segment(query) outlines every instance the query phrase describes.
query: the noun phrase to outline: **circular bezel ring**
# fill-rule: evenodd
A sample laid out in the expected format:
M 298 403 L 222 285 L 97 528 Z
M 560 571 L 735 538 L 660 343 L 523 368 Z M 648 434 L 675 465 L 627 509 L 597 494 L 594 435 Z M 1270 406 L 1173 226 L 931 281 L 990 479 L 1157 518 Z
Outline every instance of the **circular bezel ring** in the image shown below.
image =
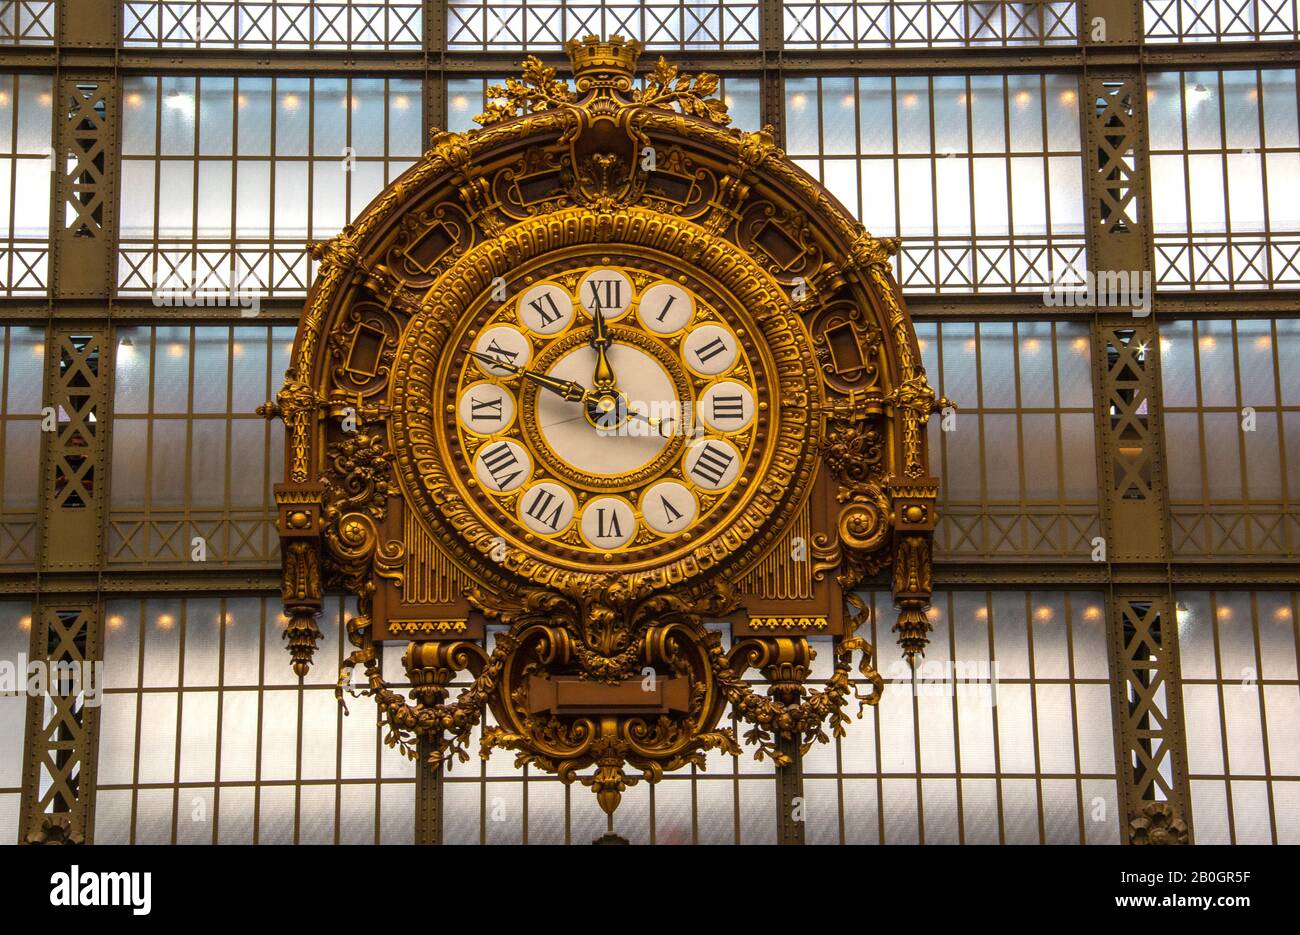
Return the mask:
M 466 559 L 491 579 L 506 569 L 535 584 L 554 585 L 560 577 L 577 587 L 603 579 L 613 570 L 631 577 L 630 586 L 667 587 L 725 568 L 738 576 L 754 565 L 786 530 L 809 491 L 820 458 L 819 431 L 825 404 L 808 335 L 795 316 L 781 287 L 738 247 L 691 223 L 633 206 L 611 217 L 582 208 L 565 209 L 517 224 L 463 254 L 429 291 L 422 312 L 407 325 L 398 349 L 389 396 L 392 413 L 389 429 L 395 472 L 419 518 L 436 538 L 450 532 L 468 544 Z M 474 508 L 455 453 L 447 442 L 455 436 L 437 402 L 462 353 L 448 344 L 459 323 L 493 285 L 493 280 L 549 253 L 586 245 L 595 253 L 625 245 L 652 251 L 714 282 L 751 315 L 759 330 L 751 354 L 766 359 L 774 405 L 770 418 L 770 436 L 747 469 L 738 503 L 707 532 L 692 538 L 666 554 L 633 563 L 594 568 L 589 556 L 566 557 L 552 546 L 543 552 L 528 536 L 505 535 Z M 505 538 L 508 556 L 504 564 L 491 558 Z

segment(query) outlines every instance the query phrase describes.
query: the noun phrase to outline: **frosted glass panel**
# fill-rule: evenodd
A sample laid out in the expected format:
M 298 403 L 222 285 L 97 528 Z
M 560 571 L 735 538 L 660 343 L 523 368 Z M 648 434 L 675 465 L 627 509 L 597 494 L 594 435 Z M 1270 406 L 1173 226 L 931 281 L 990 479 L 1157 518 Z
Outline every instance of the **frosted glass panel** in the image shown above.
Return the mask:
M 789 78 L 785 85 L 786 144 L 790 153 L 877 236 L 902 236 L 902 246 L 894 268 L 905 292 L 1041 291 L 1046 283 L 1074 281 L 1083 267 L 1083 196 L 1077 82 L 1073 75 L 1030 75 L 995 76 L 917 76 L 842 78 Z

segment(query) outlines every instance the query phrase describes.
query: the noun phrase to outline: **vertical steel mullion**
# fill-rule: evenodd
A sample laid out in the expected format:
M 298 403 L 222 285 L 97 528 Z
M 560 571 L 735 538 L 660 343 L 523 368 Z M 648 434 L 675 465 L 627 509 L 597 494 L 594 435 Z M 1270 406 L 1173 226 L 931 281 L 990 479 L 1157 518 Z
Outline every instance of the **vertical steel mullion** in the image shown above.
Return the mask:
M 938 214 L 937 149 L 935 131 L 935 75 L 926 75 L 928 114 L 928 157 L 931 181 L 931 202 L 930 209 L 931 237 L 935 247 L 936 274 L 933 285 L 936 292 L 941 291 L 940 257 L 943 253 L 943 249 Z M 964 77 L 968 106 L 970 82 L 968 77 Z M 974 252 L 972 248 L 971 263 L 972 273 L 974 269 Z
M 1264 256 L 1265 274 L 1270 285 L 1275 281 L 1272 250 L 1272 213 L 1270 207 L 1268 181 L 1268 148 L 1265 123 L 1263 69 L 1255 70 L 1256 121 L 1258 129 L 1256 154 L 1258 158 L 1261 184 L 1261 199 L 1264 216 L 1264 242 L 1262 248 Z
M 12 143 L 9 148 L 11 152 L 9 171 L 9 215 L 8 232 L 10 245 L 16 243 L 16 230 L 17 170 L 20 158 L 18 143 L 19 112 L 21 104 L 20 87 L 20 76 L 16 74 L 10 77 L 12 107 L 10 125 Z M 50 237 L 58 229 L 65 211 L 62 201 L 58 197 L 58 187 L 55 183 L 54 174 L 59 171 L 57 137 L 52 128 L 51 149 L 53 163 L 51 167 L 51 211 L 48 225 Z M 14 283 L 14 249 L 7 251 L 3 294 L 12 295 Z M 58 108 L 53 105 L 59 98 L 59 79 L 57 73 L 51 81 L 51 101 L 52 121 L 57 119 Z M 47 286 L 53 287 L 53 283 L 48 281 Z M 47 280 L 52 279 L 47 271 Z
M 1255 681 L 1260 717 L 1260 732 L 1264 764 L 1265 786 L 1269 819 L 1270 843 L 1278 843 L 1277 826 L 1277 812 L 1275 800 L 1271 754 L 1269 739 L 1267 709 L 1261 639 L 1258 610 L 1258 592 L 1253 590 L 1248 595 L 1249 601 L 1256 677 Z
M 1017 505 L 1021 518 L 1022 535 L 1020 547 L 1025 552 L 1033 551 L 1029 539 L 1032 523 L 1029 519 L 1029 506 L 1026 490 L 1027 474 L 1025 464 L 1025 449 L 1024 410 L 1020 357 L 1022 340 L 1018 322 L 1010 322 L 1010 335 L 1012 358 L 1012 375 L 1014 390 L 1014 412 L 1016 435 L 1016 452 L 1018 476 L 1018 488 Z
M 199 240 L 200 216 L 200 201 L 199 194 L 203 160 L 201 156 L 200 136 L 201 126 L 201 96 L 202 78 L 196 75 L 193 79 L 194 125 L 192 137 L 193 168 L 191 182 L 191 242 L 193 267 L 189 287 L 195 298 L 195 308 L 201 307 L 198 301 L 200 290 L 199 272 L 202 255 Z
M 333 789 L 334 796 L 332 844 L 341 844 L 342 804 L 343 790 L 342 773 L 344 736 L 343 727 L 343 709 L 341 705 L 334 705 L 334 729 L 335 743 Z M 340 638 L 337 659 L 341 670 L 344 655 L 343 640 Z M 345 622 L 339 618 L 338 623 L 342 626 Z M 340 608 L 340 618 L 342 618 L 342 608 Z
M 239 136 L 239 123 L 241 92 L 241 78 L 237 76 L 232 79 L 232 96 L 230 104 L 232 113 L 230 212 L 230 275 L 232 292 L 243 287 L 243 275 L 237 242 L 237 235 L 239 220 L 238 202 L 240 153 Z
M 146 661 L 147 616 L 149 599 L 145 598 L 140 603 L 138 617 L 139 634 L 137 650 L 137 663 L 136 686 L 134 693 L 135 708 L 131 795 L 129 844 L 136 844 L 137 832 L 140 760 L 142 732 L 144 685 L 145 681 Z
M 262 791 L 263 729 L 265 710 L 265 699 L 266 631 L 268 625 L 265 600 L 262 602 L 261 623 L 258 636 L 258 660 L 255 756 L 251 839 L 253 844 L 258 844 L 260 836 L 260 820 Z
M 275 273 L 276 219 L 276 185 L 279 161 L 278 156 L 278 138 L 279 78 L 272 75 L 270 85 L 268 203 L 268 216 L 266 264 L 266 287 L 268 298 L 274 295 Z M 241 240 L 236 229 L 236 241 Z
M 963 767 L 962 767 L 959 708 L 960 706 L 959 689 L 955 669 L 951 680 L 952 688 L 952 724 L 954 743 L 954 762 L 956 805 L 957 835 L 959 844 L 966 844 L 963 784 L 962 779 Z M 956 625 L 955 604 L 953 592 L 948 590 L 945 601 L 949 624 L 949 659 L 954 661 L 958 658 L 955 637 Z
M 301 807 L 303 780 L 303 755 L 304 739 L 303 734 L 305 699 L 309 689 L 301 679 L 296 694 L 296 726 L 294 776 L 293 821 L 292 844 L 300 844 Z
M 913 724 L 913 754 L 914 758 L 916 799 L 917 804 L 916 823 L 918 834 L 918 843 L 924 845 L 926 840 L 925 835 L 925 823 L 923 765 L 921 750 L 921 715 L 919 701 L 919 666 L 909 666 Z
M 1178 72 L 1179 108 L 1182 136 L 1181 154 L 1184 170 L 1184 178 L 1185 214 L 1187 221 L 1189 276 L 1188 288 L 1195 290 L 1198 273 L 1194 232 L 1193 206 L 1191 188 L 1191 145 L 1188 129 L 1186 84 L 1187 84 L 1187 72 L 1183 70 Z M 1149 123 L 1149 113 L 1144 111 L 1145 118 Z
M 1034 638 L 1034 624 L 1033 591 L 1026 589 L 1024 595 L 1026 618 L 1029 712 L 1033 749 L 1034 775 L 1039 838 L 1039 843 L 1047 844 L 1042 786 L 1043 778 L 1038 721 L 1037 690 L 1037 663 Z
M 1017 239 L 1014 209 L 1015 201 L 1015 174 L 1013 170 L 1014 160 L 1012 141 L 1012 122 L 1010 104 L 1010 89 L 1009 76 L 1001 75 L 1001 81 L 1004 127 L 1004 156 L 1006 171 L 1007 193 L 1007 209 L 1008 251 L 1012 257 L 1010 276 L 1012 290 L 1015 286 L 1018 272 L 1014 258 Z M 1003 8 L 1005 17 L 1005 5 Z
M 1246 521 L 1246 535 L 1247 549 L 1253 551 L 1254 530 L 1252 529 L 1253 505 L 1249 480 L 1249 464 L 1246 439 L 1241 421 L 1243 408 L 1246 404 L 1243 395 L 1240 363 L 1240 337 L 1237 319 L 1230 321 L 1230 343 L 1235 405 L 1233 411 L 1233 417 L 1237 425 L 1238 465 L 1240 485 L 1240 507 Z
M 188 598 L 182 598 L 179 605 L 176 624 L 178 628 L 178 660 L 174 739 L 174 755 L 172 779 L 172 809 L 170 835 L 170 843 L 174 846 L 177 842 L 178 820 L 181 774 L 180 770 L 183 745 L 183 711 L 185 695 L 185 653 L 188 629 L 189 603 Z
M 1067 677 L 1069 685 L 1069 702 L 1075 787 L 1079 838 L 1078 843 L 1087 845 L 1088 839 L 1085 817 L 1082 782 L 1083 769 L 1080 748 L 1078 698 L 1078 676 L 1076 670 L 1074 650 L 1074 603 L 1072 599 L 1074 592 L 1067 590 L 1064 593 L 1063 607 L 1065 616 L 1066 634 Z
M 966 150 L 969 196 L 968 215 L 970 236 L 972 243 L 972 262 L 976 256 L 975 249 L 976 233 L 978 229 L 976 203 L 978 192 L 975 181 L 975 154 L 976 148 L 973 129 L 974 91 L 970 76 L 966 76 L 968 105 L 965 109 Z M 978 288 L 978 274 L 972 276 L 972 288 Z M 974 275 L 975 271 L 973 262 L 972 271 Z
M 159 270 L 162 259 L 161 234 L 161 178 L 163 166 L 162 151 L 162 109 L 163 81 L 162 77 L 153 78 L 154 90 L 154 135 L 153 158 L 154 163 L 153 184 L 153 216 L 152 279 L 151 286 L 157 291 L 159 283 Z M 123 133 L 125 132 L 125 120 L 123 120 Z M 152 372 L 150 390 L 152 396 Z
M 874 732 L 874 745 L 877 829 L 877 842 L 882 845 L 886 842 L 885 823 L 885 807 L 883 757 L 881 738 L 881 718 L 879 706 L 872 706 L 872 724 Z M 871 593 L 871 611 L 869 623 L 871 628 L 871 643 L 873 647 L 880 646 L 878 629 L 879 613 L 878 601 L 879 591 Z
M 1065 476 L 1065 452 L 1064 447 L 1065 429 L 1060 389 L 1060 368 L 1058 342 L 1058 322 L 1052 320 L 1048 330 L 1051 359 L 1053 421 L 1055 430 L 1056 479 L 1057 487 L 1057 511 L 1062 517 L 1062 533 L 1063 537 L 1060 541 L 1060 555 L 1070 550 L 1072 543 L 1064 534 L 1070 522 L 1068 509 L 1070 505 Z
M 1198 457 L 1200 470 L 1200 508 L 1205 521 L 1206 537 L 1206 551 L 1214 551 L 1214 544 L 1208 537 L 1212 535 L 1212 524 L 1210 520 L 1212 513 L 1213 499 L 1210 492 L 1210 477 L 1209 456 L 1206 443 L 1205 405 L 1203 391 L 1203 373 L 1200 354 L 1202 337 L 1200 333 L 1201 321 L 1192 321 L 1193 348 L 1196 400 L 1196 413 L 1199 447 Z
M 222 786 L 222 743 L 226 694 L 225 682 L 226 651 L 229 608 L 227 596 L 222 596 L 219 600 L 218 607 L 221 614 L 221 623 L 218 636 L 218 657 L 214 770 L 211 841 L 214 846 L 219 842 L 220 812 L 220 797 Z M 259 601 L 259 617 L 264 615 L 265 598 Z
M 989 492 L 986 438 L 984 416 L 985 412 L 982 355 L 983 332 L 981 322 L 974 322 L 971 330 L 974 354 L 974 366 L 976 385 L 976 407 L 973 415 L 977 416 L 978 449 L 981 528 L 981 552 L 988 554 L 991 547 L 989 540 L 991 533 L 991 500 Z
M 995 703 L 991 710 L 994 766 L 998 829 L 998 844 L 1006 844 L 1003 786 L 1004 776 L 1001 763 L 1001 741 L 997 707 Z M 991 591 L 985 590 L 984 595 L 986 612 L 985 619 L 987 642 L 991 671 L 996 672 L 997 663 L 995 634 L 996 620 Z
M 1223 204 L 1225 215 L 1225 226 L 1227 245 L 1228 275 L 1230 283 L 1236 279 L 1234 248 L 1235 241 L 1230 190 L 1230 175 L 1228 167 L 1227 127 L 1225 108 L 1226 84 L 1224 72 L 1221 68 L 1217 73 L 1217 83 L 1216 88 L 1218 99 L 1219 133 L 1218 153 L 1220 164 L 1223 192 Z
M 1226 718 L 1224 673 L 1222 663 L 1222 652 L 1219 609 L 1219 591 L 1210 590 L 1209 595 L 1209 606 L 1213 639 L 1213 647 L 1220 734 L 1229 837 L 1230 843 L 1237 843 L 1233 803 L 1232 772 Z
M 1273 376 L 1273 386 L 1276 404 L 1276 416 L 1281 494 L 1280 509 L 1284 516 L 1292 511 L 1292 492 L 1288 472 L 1285 415 L 1287 411 L 1284 401 L 1280 377 L 1281 367 L 1277 321 L 1273 320 L 1269 326 L 1270 343 L 1270 353 Z M 1288 523 L 1282 522 L 1283 549 L 1290 555 L 1294 547 L 1291 530 Z
M 316 234 L 313 212 L 316 161 L 315 138 L 315 120 L 317 103 L 315 78 L 310 76 L 307 80 L 306 107 L 308 107 L 307 116 L 307 154 L 305 159 L 307 198 L 305 217 L 306 240 L 310 242 Z M 350 76 L 344 80 L 345 138 L 347 147 L 351 145 L 352 111 L 353 104 L 352 89 L 352 80 Z M 350 178 L 344 180 L 345 216 L 348 212 L 348 197 L 350 193 Z M 353 172 L 356 168 L 356 157 L 354 149 L 351 154 L 353 158 L 350 167 Z M 310 272 L 310 255 L 304 251 L 304 260 Z M 349 176 L 353 173 L 349 171 L 345 174 Z
M 899 187 L 901 179 L 900 140 L 897 76 L 890 75 L 889 84 L 892 141 L 893 199 L 894 232 L 900 236 L 902 232 L 902 209 Z M 899 256 L 900 278 L 903 274 L 901 261 L 906 254 L 904 249 L 900 246 Z M 934 259 L 935 269 L 937 279 L 937 259 Z
M 1050 122 L 1048 115 L 1048 88 L 1045 73 L 1037 76 L 1040 101 L 1039 113 L 1043 166 L 1043 189 L 1045 232 L 1045 238 L 1047 253 L 1047 269 L 1050 277 L 1053 267 L 1056 242 L 1053 219 L 1051 194 L 1052 190 L 1052 150 L 1049 135 Z M 1080 154 L 1080 166 L 1083 159 Z

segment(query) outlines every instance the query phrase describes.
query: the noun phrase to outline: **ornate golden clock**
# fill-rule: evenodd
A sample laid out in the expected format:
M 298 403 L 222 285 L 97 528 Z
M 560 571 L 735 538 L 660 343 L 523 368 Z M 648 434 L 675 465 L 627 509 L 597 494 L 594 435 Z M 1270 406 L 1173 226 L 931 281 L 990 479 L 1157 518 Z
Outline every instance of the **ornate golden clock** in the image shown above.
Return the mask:
M 914 333 L 888 265 L 895 244 L 874 239 L 775 146 L 770 132 L 733 131 L 711 76 L 685 77 L 662 61 L 633 89 L 638 43 L 590 38 L 567 45 L 577 92 L 532 58 L 468 134 L 437 133 L 430 151 L 333 241 L 313 247 L 321 266 L 300 324 L 290 373 L 274 407 L 288 428 L 287 481 L 278 486 L 288 644 L 299 675 L 311 665 L 323 588 L 336 585 L 359 597 L 339 694 L 359 665 L 396 742 L 413 753 L 420 739 L 436 763 L 465 750 L 487 707 L 496 724 L 482 729 L 483 750 L 513 748 L 519 759 L 592 787 L 612 815 L 625 786 L 701 760 L 710 747 L 739 753 L 736 737 L 718 725 L 727 707 L 754 728 L 745 737 L 784 764 L 806 744 L 843 730 L 849 696 L 871 705 L 882 689 L 871 646 L 856 633 L 864 608 L 852 589 L 891 566 L 901 645 L 909 658 L 925 648 L 936 487 L 927 470 L 924 424 L 937 405 L 921 367 Z M 376 647 L 389 640 L 405 641 L 410 700 L 388 687 Z M 828 684 L 806 688 L 813 637 L 830 637 L 836 661 Z M 464 670 L 471 686 L 452 699 L 447 683 Z M 764 695 L 742 678 L 752 668 L 770 682 Z M 706 622 L 731 622 L 729 649 Z M 851 681 L 854 652 L 866 691 Z

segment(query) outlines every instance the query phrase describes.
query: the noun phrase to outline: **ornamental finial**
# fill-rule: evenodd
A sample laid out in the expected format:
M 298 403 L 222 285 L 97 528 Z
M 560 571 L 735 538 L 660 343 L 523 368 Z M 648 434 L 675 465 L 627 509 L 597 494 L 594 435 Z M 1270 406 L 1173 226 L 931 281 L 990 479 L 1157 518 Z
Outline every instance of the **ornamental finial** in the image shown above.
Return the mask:
M 620 77 L 630 79 L 634 73 L 640 55 L 644 47 L 639 41 L 626 39 L 620 35 L 612 35 L 607 42 L 594 35 L 587 35 L 582 40 L 570 39 L 565 46 L 575 79 L 592 78 L 606 80 Z

